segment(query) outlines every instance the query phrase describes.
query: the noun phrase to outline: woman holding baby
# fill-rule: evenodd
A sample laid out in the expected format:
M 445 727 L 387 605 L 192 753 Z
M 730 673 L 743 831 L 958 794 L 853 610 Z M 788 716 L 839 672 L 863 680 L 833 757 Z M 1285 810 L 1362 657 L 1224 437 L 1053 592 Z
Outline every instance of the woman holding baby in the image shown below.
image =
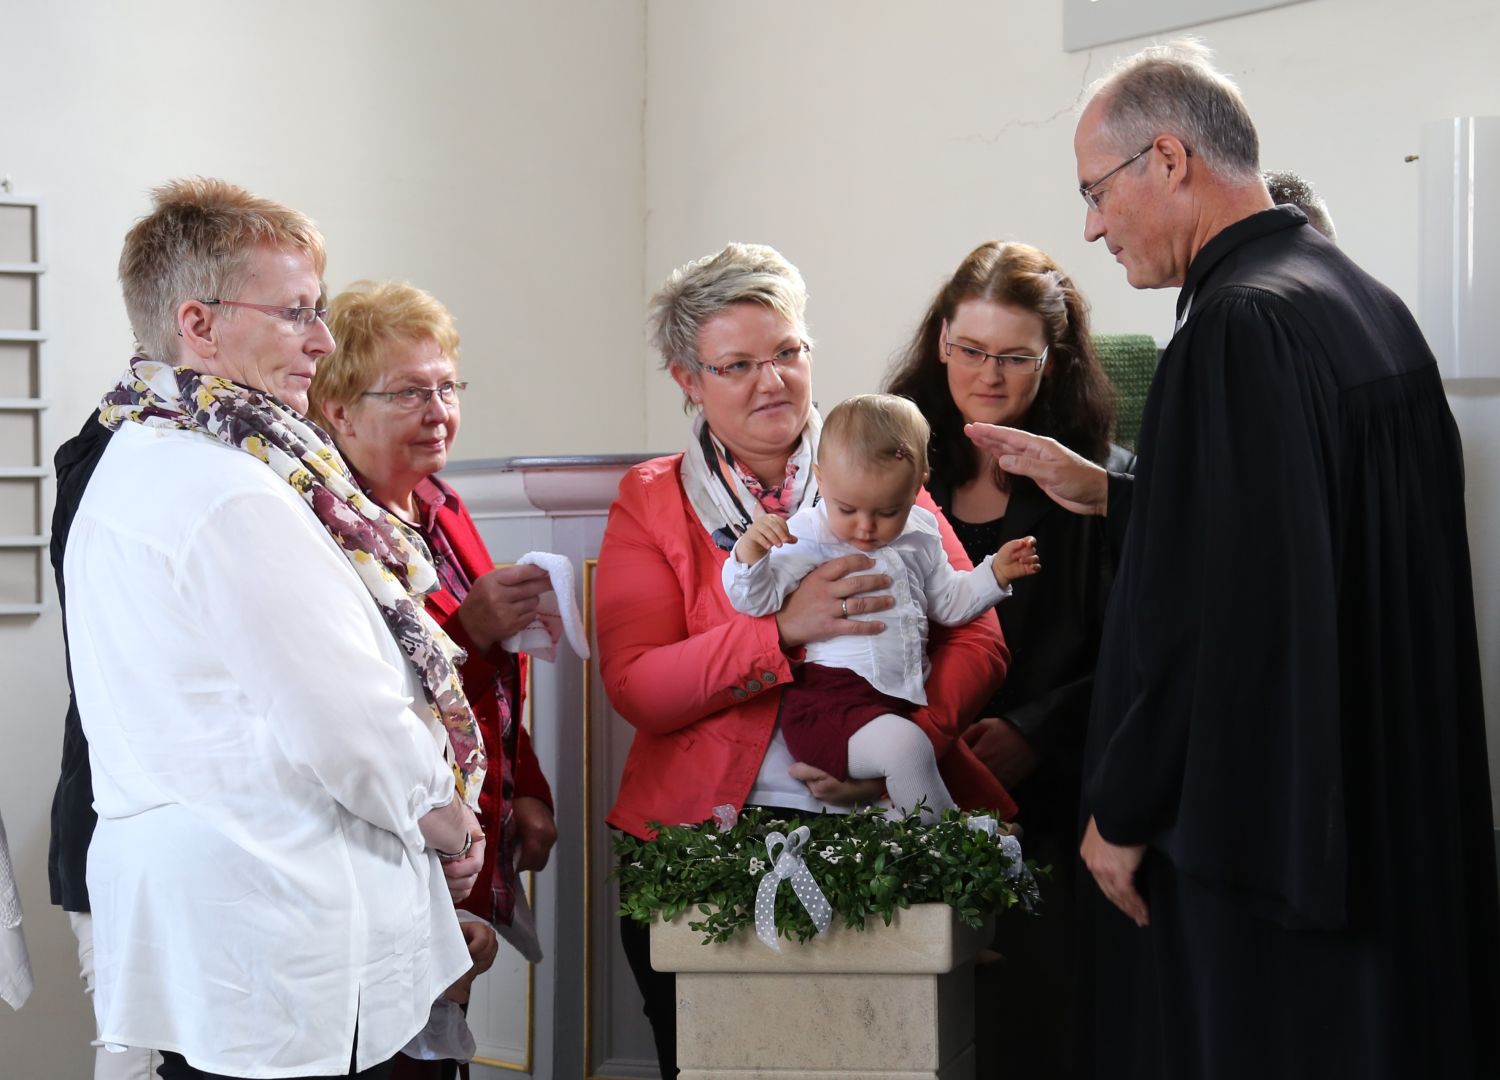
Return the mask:
M 652 337 L 693 418 L 685 452 L 642 463 L 624 477 L 601 544 L 595 604 L 602 678 L 614 707 L 636 730 L 609 824 L 637 836 L 650 836 L 649 822 L 706 821 L 718 805 L 760 805 L 801 813 L 835 810 L 877 797 L 887 786 L 882 778 L 853 779 L 796 759 L 777 721 L 782 696 L 810 643 L 879 634 L 893 605 L 892 576 L 859 549 L 824 563 L 799 579 L 777 611 L 756 617 L 735 611 L 722 585 L 723 566 L 742 535 L 766 513 L 788 518 L 819 501 L 818 454 L 822 420 L 811 404 L 812 344 L 805 320 L 806 292 L 800 273 L 778 253 L 764 246 L 733 244 L 674 272 L 652 301 Z M 1009 808 L 1004 789 L 959 737 L 963 727 L 991 695 L 1005 672 L 1007 654 L 992 612 L 968 623 L 931 629 L 926 703 L 905 717 L 926 737 L 947 791 L 959 807 Z M 674 977 L 650 969 L 648 932 L 625 918 L 621 935 L 653 1028 L 663 1077 L 675 1073 Z M 935 542 L 955 569 L 970 570 L 971 562 L 925 492 L 912 491 L 915 505 L 934 515 Z

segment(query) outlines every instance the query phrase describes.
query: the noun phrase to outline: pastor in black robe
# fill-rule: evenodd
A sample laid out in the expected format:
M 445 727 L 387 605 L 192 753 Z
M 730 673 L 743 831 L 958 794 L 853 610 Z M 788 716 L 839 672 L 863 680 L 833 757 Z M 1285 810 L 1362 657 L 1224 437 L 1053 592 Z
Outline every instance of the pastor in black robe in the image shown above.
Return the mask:
M 1242 219 L 1209 241 L 1191 263 L 1178 305 L 1180 327 L 1164 354 L 1146 403 L 1135 480 L 1111 479 L 1110 528 L 1123 528 L 1121 562 L 1107 613 L 1086 753 L 1083 813 L 1112 844 L 1148 846 L 1137 883 L 1150 909 L 1150 927 L 1138 930 L 1087 881 L 1084 916 L 1094 1074 L 1112 1078 L 1500 1077 L 1493 1026 L 1500 1018 L 1500 916 L 1459 439 L 1431 353 L 1405 305 L 1285 206 Z

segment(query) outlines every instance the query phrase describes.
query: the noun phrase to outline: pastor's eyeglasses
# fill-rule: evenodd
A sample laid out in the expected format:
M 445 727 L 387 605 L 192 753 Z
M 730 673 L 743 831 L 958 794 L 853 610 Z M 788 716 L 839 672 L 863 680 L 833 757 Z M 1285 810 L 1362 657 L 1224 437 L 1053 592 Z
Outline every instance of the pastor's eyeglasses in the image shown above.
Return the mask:
M 760 372 L 767 363 L 773 365 L 778 374 L 799 366 L 810 355 L 812 347 L 804 342 L 784 347 L 768 360 L 737 360 L 721 365 L 701 364 L 703 369 L 723 379 L 735 382 L 748 381 L 759 377 Z
M 326 323 L 328 312 L 327 307 L 270 305 L 215 298 L 206 298 L 199 301 L 205 305 L 248 308 L 282 319 L 300 330 L 308 330 L 316 319 L 321 319 Z
M 1100 197 L 1105 193 L 1097 190 L 1103 183 L 1150 151 L 1155 145 L 1155 139 L 1151 143 L 1110 170 L 1090 184 L 1080 185 L 1079 192 L 1089 209 L 1095 212 L 1100 212 Z
M 467 381 L 448 381 L 435 387 L 413 386 L 394 391 L 365 391 L 360 396 L 379 398 L 402 410 L 413 411 L 426 408 L 435 394 L 444 405 L 453 406 L 458 405 L 460 395 L 467 387 Z

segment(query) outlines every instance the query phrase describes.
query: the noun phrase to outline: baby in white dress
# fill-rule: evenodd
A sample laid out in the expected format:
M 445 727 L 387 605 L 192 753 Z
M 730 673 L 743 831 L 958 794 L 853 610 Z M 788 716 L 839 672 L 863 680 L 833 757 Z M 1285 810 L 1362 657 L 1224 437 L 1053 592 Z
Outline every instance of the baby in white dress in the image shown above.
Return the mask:
M 928 620 L 950 627 L 968 622 L 1010 594 L 1012 581 L 1040 570 L 1033 537 L 1012 540 L 970 572 L 954 571 L 944 552 L 934 514 L 913 504 L 927 476 L 928 423 L 911 401 L 889 395 L 862 395 L 842 402 L 825 418 L 815 465 L 821 500 L 786 520 L 770 513 L 756 520 L 739 539 L 723 570 L 723 585 L 734 608 L 752 616 L 776 612 L 804 575 L 830 559 L 856 552 L 876 561 L 875 571 L 890 575 L 894 608 L 866 617 L 887 624 L 879 635 L 845 635 L 806 646 L 806 660 L 783 695 L 779 721 L 791 755 L 838 778 L 883 777 L 897 813 L 923 803 L 929 815 L 956 806 L 939 775 L 932 742 L 908 716 L 926 702 Z

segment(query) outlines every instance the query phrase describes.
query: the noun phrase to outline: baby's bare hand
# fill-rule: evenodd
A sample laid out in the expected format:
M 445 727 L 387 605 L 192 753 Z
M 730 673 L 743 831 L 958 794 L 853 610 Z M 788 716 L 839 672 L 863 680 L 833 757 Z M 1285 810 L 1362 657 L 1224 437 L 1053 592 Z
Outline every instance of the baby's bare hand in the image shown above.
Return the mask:
M 786 543 L 797 543 L 796 537 L 791 534 L 785 520 L 774 514 L 767 514 L 762 516 L 749 526 L 737 542 L 734 551 L 736 560 L 745 564 L 757 562 L 774 548 Z
M 1036 550 L 1036 541 L 1034 537 L 1026 537 L 1010 541 L 1001 547 L 992 562 L 992 568 L 999 585 L 1008 586 L 1020 577 L 1029 576 L 1040 571 L 1041 565 Z
M 796 543 L 796 539 L 790 532 L 786 520 L 775 514 L 764 514 L 749 529 L 759 537 L 760 541 L 770 547 L 777 547 L 784 543 Z

